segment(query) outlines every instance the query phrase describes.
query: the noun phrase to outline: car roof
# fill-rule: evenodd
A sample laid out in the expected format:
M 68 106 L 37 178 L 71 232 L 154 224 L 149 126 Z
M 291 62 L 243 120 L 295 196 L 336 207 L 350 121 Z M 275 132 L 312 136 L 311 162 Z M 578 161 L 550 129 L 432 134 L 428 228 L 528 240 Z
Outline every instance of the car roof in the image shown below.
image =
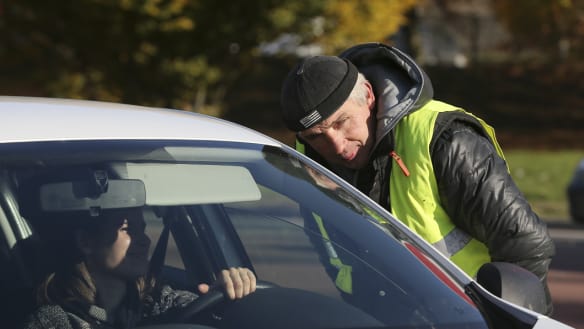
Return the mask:
M 272 145 L 277 146 L 282 145 L 273 139 L 255 131 L 234 123 L 206 115 L 186 111 L 93 101 L 53 98 L 0 96 L 0 143 L 41 141 L 96 140 L 114 140 L 118 139 L 129 140 L 137 139 L 156 140 L 200 140 L 237 142 Z

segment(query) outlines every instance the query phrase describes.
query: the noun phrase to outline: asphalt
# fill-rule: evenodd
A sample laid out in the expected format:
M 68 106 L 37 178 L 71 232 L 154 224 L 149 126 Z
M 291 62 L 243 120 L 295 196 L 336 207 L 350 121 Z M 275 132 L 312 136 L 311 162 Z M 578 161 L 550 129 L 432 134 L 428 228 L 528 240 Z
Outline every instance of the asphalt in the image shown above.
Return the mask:
M 554 312 L 551 317 L 576 328 L 584 328 L 584 290 L 584 249 L 584 224 L 570 222 L 571 221 L 549 221 L 548 228 L 556 246 L 556 255 L 552 261 L 548 278 L 548 283 L 553 300 L 554 306 Z

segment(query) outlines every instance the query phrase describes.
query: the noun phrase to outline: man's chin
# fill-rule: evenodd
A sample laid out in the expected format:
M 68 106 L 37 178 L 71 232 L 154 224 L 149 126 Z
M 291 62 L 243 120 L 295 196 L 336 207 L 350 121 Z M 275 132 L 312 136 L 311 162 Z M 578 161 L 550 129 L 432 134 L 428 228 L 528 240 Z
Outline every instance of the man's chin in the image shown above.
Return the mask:
M 357 155 L 349 160 L 336 157 L 334 159 L 330 159 L 327 163 L 332 164 L 336 167 L 340 167 L 353 170 L 358 170 L 364 167 L 366 163 L 366 159 L 361 158 L 359 152 Z
M 348 169 L 353 170 L 357 170 L 362 168 L 363 166 L 356 162 L 352 161 L 339 161 L 341 162 L 337 162 L 336 165 L 337 166 Z
M 349 169 L 356 170 L 362 169 L 365 166 L 366 162 L 363 158 L 358 155 L 353 158 L 354 159 L 348 160 L 344 160 L 342 166 L 343 166 Z

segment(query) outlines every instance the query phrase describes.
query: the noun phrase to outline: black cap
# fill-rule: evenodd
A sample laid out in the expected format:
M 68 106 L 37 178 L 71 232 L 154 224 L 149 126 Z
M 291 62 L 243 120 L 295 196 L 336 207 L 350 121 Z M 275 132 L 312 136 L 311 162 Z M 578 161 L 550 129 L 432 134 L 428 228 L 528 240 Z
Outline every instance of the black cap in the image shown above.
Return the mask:
M 301 61 L 288 75 L 283 84 L 281 95 L 282 114 L 285 125 L 291 130 L 298 132 L 309 128 L 327 118 L 345 103 L 351 93 L 357 80 L 358 72 L 357 68 L 349 61 L 335 56 L 314 56 Z

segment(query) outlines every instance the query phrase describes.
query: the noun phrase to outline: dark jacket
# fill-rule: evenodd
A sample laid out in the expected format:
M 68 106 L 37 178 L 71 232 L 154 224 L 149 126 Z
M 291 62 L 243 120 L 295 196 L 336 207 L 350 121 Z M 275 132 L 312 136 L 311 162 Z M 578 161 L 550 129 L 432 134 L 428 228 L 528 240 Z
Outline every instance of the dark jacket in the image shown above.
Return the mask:
M 549 297 L 546 280 L 549 267 L 555 248 L 546 226 L 533 211 L 527 201 L 510 176 L 505 162 L 498 154 L 480 125 L 474 118 L 461 112 L 446 112 L 438 116 L 430 146 L 430 152 L 440 194 L 440 201 L 454 224 L 487 246 L 492 260 L 514 263 L 536 274 L 544 284 Z M 410 58 L 394 48 L 379 44 L 364 44 L 349 49 L 340 55 L 351 60 L 372 84 L 376 98 L 376 114 L 378 121 L 376 132 L 376 143 L 369 165 L 355 173 L 342 168 L 329 167 L 391 212 L 389 192 L 389 175 L 393 161 L 389 155 L 394 145 L 392 130 L 401 118 L 419 109 L 434 97 L 430 79 Z M 306 154 L 327 165 L 307 144 Z M 549 310 L 551 314 L 551 298 L 548 298 Z

